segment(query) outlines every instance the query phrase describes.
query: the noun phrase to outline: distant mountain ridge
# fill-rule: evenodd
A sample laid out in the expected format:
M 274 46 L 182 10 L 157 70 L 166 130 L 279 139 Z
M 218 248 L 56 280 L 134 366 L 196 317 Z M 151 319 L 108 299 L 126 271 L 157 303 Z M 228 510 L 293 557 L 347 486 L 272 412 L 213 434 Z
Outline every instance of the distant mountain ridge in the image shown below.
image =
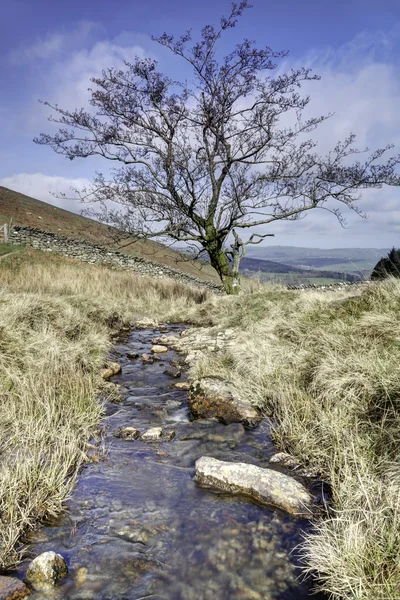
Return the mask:
M 325 278 L 339 280 L 344 280 L 352 282 L 359 281 L 364 279 L 364 275 L 360 273 L 347 273 L 328 270 L 329 271 L 297 267 L 283 263 L 248 257 L 244 257 L 241 262 L 241 271 L 247 274 L 247 271 L 277 274 L 292 274 L 309 278 Z
M 326 249 L 285 246 L 268 246 L 262 247 L 258 246 L 256 247 L 249 247 L 246 257 L 266 261 L 271 261 L 288 265 L 298 268 L 306 268 L 329 271 L 363 273 L 371 272 L 376 263 L 389 252 L 389 248 L 344 248 Z

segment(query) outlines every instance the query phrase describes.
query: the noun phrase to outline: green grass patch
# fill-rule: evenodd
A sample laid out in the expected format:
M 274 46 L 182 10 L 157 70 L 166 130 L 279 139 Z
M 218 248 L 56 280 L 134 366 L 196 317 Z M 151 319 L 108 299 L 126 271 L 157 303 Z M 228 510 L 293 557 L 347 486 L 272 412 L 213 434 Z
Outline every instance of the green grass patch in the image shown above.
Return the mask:
M 19 251 L 23 248 L 17 245 L 0 243 L 0 256 L 1 256 L 14 252 Z

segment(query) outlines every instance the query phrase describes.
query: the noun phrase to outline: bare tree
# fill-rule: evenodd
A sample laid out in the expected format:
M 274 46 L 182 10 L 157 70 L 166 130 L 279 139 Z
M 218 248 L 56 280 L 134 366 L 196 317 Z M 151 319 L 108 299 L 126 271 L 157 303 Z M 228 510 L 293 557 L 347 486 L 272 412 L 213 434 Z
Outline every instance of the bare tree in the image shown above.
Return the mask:
M 91 187 L 81 192 L 82 200 L 101 202 L 103 219 L 137 235 L 170 239 L 195 245 L 201 252 L 206 252 L 212 265 L 218 273 L 228 294 L 239 291 L 239 264 L 248 244 L 258 243 L 270 234 L 259 228 L 244 238 L 246 231 L 278 221 L 299 219 L 309 210 L 317 208 L 329 210 L 343 223 L 340 206 L 344 205 L 362 215 L 357 205 L 360 189 L 400 184 L 396 170 L 400 157 L 390 158 L 385 164 L 376 164 L 389 147 L 373 151 L 363 162 L 350 162 L 350 158 L 362 152 L 353 147 L 354 134 L 341 142 L 326 156 L 320 156 L 315 152 L 316 143 L 306 136 L 330 115 L 302 120 L 302 114 L 310 99 L 297 92 L 303 82 L 318 79 L 309 69 L 302 68 L 272 77 L 269 73 L 276 67 L 275 60 L 285 57 L 287 52 L 274 52 L 268 47 L 259 49 L 248 39 L 235 46 L 230 54 L 217 60 L 217 45 L 225 32 L 234 27 L 244 10 L 251 7 L 247 0 L 232 4 L 230 16 L 221 18 L 219 28 L 209 25 L 203 28 L 199 41 L 193 43 L 190 30 L 177 39 L 165 33 L 155 40 L 187 63 L 193 75 L 191 84 L 175 81 L 157 70 L 157 61 L 147 58 L 136 58 L 133 63 L 126 62 L 124 70 L 112 68 L 103 71 L 101 77 L 92 79 L 91 110 L 68 110 L 46 103 L 56 114 L 49 119 L 62 126 L 56 135 L 41 134 L 35 141 L 50 147 L 70 159 L 100 156 L 119 165 L 106 176 L 97 173 Z M 106 205 L 110 200 L 122 204 L 123 210 L 109 210 Z M 281 123 L 291 117 L 292 126 Z

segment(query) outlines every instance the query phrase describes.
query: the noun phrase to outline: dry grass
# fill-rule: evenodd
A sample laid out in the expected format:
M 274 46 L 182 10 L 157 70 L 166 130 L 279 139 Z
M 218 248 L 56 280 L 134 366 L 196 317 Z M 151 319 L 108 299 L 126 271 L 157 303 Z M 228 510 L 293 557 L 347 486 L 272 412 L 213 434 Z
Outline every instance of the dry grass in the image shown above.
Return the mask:
M 192 307 L 206 299 L 210 293 L 191 288 L 170 280 L 158 280 L 138 277 L 130 273 L 82 264 L 37 252 L 26 252 L 5 258 L 0 263 L 0 554 L 0 570 L 10 568 L 20 559 L 21 537 L 41 520 L 59 513 L 73 486 L 78 469 L 86 459 L 85 444 L 95 429 L 102 414 L 102 408 L 96 391 L 101 382 L 99 372 L 103 366 L 110 348 L 110 328 L 132 323 L 142 317 L 175 321 L 182 320 Z
M 139 278 L 132 274 L 81 264 L 40 253 L 25 252 L 4 259 L 0 265 L 0 566 L 5 569 L 17 561 L 20 536 L 41 519 L 59 512 L 70 492 L 79 467 L 85 459 L 85 443 L 101 418 L 101 405 L 96 395 L 100 371 L 110 347 L 110 327 L 131 323 L 140 317 L 232 327 L 238 332 L 235 346 L 218 358 L 207 359 L 197 365 L 195 376 L 219 374 L 230 379 L 258 406 L 275 419 L 273 434 L 278 446 L 296 455 L 304 464 L 319 468 L 333 487 L 333 507 L 301 546 L 305 570 L 317 572 L 320 587 L 336 599 L 357 600 L 398 600 L 400 596 L 400 405 L 400 281 L 392 280 L 366 288 L 358 298 L 348 298 L 350 292 L 290 292 L 278 287 L 255 286 L 240 297 L 216 297 L 171 281 Z
M 203 261 L 190 260 L 172 247 L 150 240 L 137 239 L 130 236 L 122 235 L 115 229 L 93 220 L 57 207 L 0 186 L 0 226 L 11 221 L 15 224 L 38 228 L 69 237 L 87 240 L 93 243 L 106 247 L 119 250 L 130 255 L 142 257 L 182 271 L 192 276 L 220 284 L 219 277 L 210 264 Z
M 317 572 L 320 588 L 335 598 L 366 600 L 399 600 L 400 594 L 400 282 L 393 279 L 381 284 L 371 285 L 359 297 L 346 299 L 346 294 L 319 292 L 287 292 L 277 289 L 235 298 L 214 299 L 197 310 L 199 322 L 235 327 L 237 332 L 236 346 L 218 359 L 207 359 L 197 365 L 194 376 L 221 375 L 234 381 L 237 387 L 259 407 L 274 418 L 274 438 L 281 448 L 297 456 L 304 464 L 319 468 L 331 484 L 333 492 L 333 508 L 324 520 L 316 524 L 315 532 L 306 539 L 302 549 L 305 570 Z

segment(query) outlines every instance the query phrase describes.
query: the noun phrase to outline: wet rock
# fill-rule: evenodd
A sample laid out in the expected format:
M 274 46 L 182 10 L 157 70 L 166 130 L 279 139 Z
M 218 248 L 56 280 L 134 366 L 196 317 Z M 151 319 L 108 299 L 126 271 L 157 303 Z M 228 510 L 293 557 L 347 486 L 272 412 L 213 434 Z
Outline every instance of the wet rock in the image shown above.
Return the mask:
M 149 329 L 157 329 L 159 324 L 155 320 L 148 318 L 143 318 L 135 323 L 135 327 L 138 329 L 144 329 L 142 330 Z
M 270 463 L 275 464 L 279 464 L 292 469 L 297 468 L 299 465 L 298 461 L 292 456 L 289 454 L 284 452 L 281 452 L 274 454 L 269 460 Z
M 169 441 L 173 439 L 176 435 L 174 430 L 163 430 L 162 427 L 155 427 L 148 430 L 142 434 L 141 439 L 143 441 L 148 442 Z
M 127 354 L 127 358 L 130 360 L 134 360 L 140 357 L 138 352 L 128 352 Z
M 18 600 L 25 597 L 30 594 L 30 590 L 23 582 L 16 578 L 4 576 L 0 576 L 0 600 Z
M 151 352 L 154 354 L 162 353 L 166 353 L 168 350 L 169 349 L 165 346 L 159 345 L 154 345 L 153 347 L 152 345 Z
M 196 470 L 195 481 L 207 487 L 213 488 L 234 494 L 244 494 L 264 504 L 271 504 L 285 510 L 294 515 L 311 517 L 313 513 L 313 498 L 302 484 L 290 477 L 279 472 L 244 463 L 234 463 L 221 461 L 210 457 L 202 457 L 196 461 Z
M 180 440 L 201 440 L 204 442 L 213 442 L 217 443 L 224 442 L 239 442 L 245 434 L 245 430 L 242 424 L 236 423 L 226 426 L 217 423 L 214 428 L 210 431 L 204 428 L 199 429 L 195 428 L 189 428 L 189 431 L 185 432 L 185 430 L 180 436 Z
M 190 386 L 188 402 L 189 408 L 194 418 L 206 418 L 215 417 L 220 420 L 227 423 L 234 422 L 244 423 L 248 425 L 255 425 L 261 421 L 261 417 L 256 409 L 251 405 L 249 401 L 240 397 L 237 391 L 231 383 L 220 379 L 216 377 L 206 377 L 195 381 Z
M 189 382 L 179 382 L 175 384 L 174 383 L 174 388 L 175 387 L 181 390 L 185 390 L 185 391 L 189 390 L 190 386 Z
M 165 374 L 173 378 L 180 378 L 181 376 L 181 370 L 173 366 L 169 366 L 168 368 L 164 370 L 164 374 Z
M 30 563 L 26 576 L 27 580 L 35 586 L 45 584 L 55 585 L 58 581 L 68 573 L 68 569 L 64 558 L 59 554 L 52 551 L 42 553 L 38 556 Z
M 170 408 L 179 408 L 181 405 L 182 407 L 182 402 L 179 400 L 167 400 L 165 404 Z
M 120 438 L 126 440 L 133 440 L 137 439 L 140 435 L 140 431 L 137 429 L 131 426 L 123 426 L 114 431 L 113 434 L 115 437 Z
M 88 574 L 88 569 L 84 567 L 82 567 L 77 570 L 75 575 L 75 579 L 78 585 L 78 586 L 82 585 L 87 582 Z
M 141 440 L 146 441 L 152 442 L 155 441 L 160 441 L 162 437 L 163 432 L 161 427 L 155 427 L 148 430 L 142 434 L 141 439 Z
M 315 467 L 306 467 L 302 466 L 300 462 L 291 455 L 284 452 L 280 452 L 273 455 L 268 461 L 272 464 L 278 464 L 292 470 L 295 470 L 297 475 L 304 477 L 311 478 L 316 478 L 321 477 L 321 473 L 319 469 Z M 325 477 L 327 476 L 325 473 Z
M 117 374 L 121 372 L 121 366 L 120 364 L 115 362 L 110 362 L 107 367 L 101 370 L 101 375 L 103 379 L 108 379 L 112 376 Z
M 152 364 L 154 361 L 154 357 L 148 354 L 145 353 L 141 355 L 141 357 L 142 361 L 148 363 Z

